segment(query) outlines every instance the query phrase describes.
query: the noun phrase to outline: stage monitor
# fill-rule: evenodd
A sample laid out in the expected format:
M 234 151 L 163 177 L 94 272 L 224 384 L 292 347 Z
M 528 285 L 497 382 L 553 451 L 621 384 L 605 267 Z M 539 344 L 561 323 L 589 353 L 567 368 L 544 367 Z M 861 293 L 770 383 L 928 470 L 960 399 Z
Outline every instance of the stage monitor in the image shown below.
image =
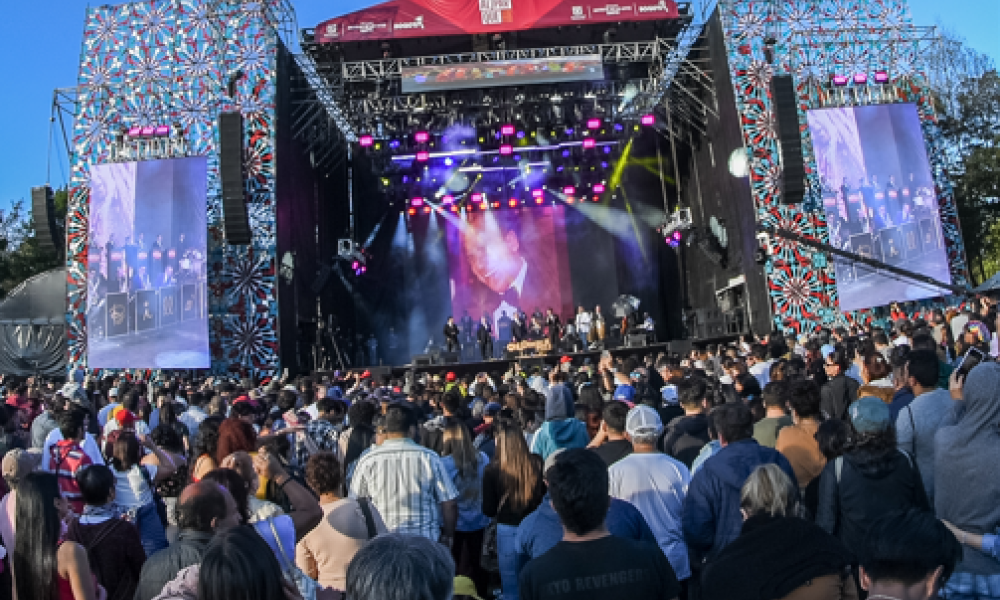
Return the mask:
M 202 157 L 93 165 L 90 186 L 88 286 L 86 320 L 88 345 L 87 362 L 89 368 L 188 369 L 209 367 L 207 284 L 207 159 Z
M 917 110 L 915 104 L 884 104 L 809 110 L 807 114 L 820 179 L 831 244 L 845 250 L 933 278 L 945 284 L 952 283 L 935 190 Z M 916 300 L 947 294 L 948 290 L 876 269 L 838 257 L 835 262 L 840 307 L 844 312 L 889 304 L 896 301 Z
M 596 54 L 576 56 L 569 58 L 547 58 L 441 65 L 426 65 L 402 68 L 402 93 L 409 93 L 472 88 L 604 80 L 604 74 L 601 56 Z

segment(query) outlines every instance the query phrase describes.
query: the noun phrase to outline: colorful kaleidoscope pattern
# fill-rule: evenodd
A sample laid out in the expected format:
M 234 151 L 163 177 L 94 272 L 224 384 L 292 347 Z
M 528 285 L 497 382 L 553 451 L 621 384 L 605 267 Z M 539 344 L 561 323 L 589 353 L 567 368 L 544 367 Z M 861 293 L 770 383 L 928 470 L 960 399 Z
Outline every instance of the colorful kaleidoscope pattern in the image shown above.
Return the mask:
M 277 349 L 276 240 L 274 159 L 277 35 L 266 19 L 264 5 L 279 0 L 251 3 L 204 0 L 147 0 L 130 4 L 94 7 L 87 13 L 80 70 L 77 115 L 74 128 L 71 196 L 67 224 L 69 369 L 86 368 L 87 331 L 85 318 L 90 166 L 107 161 L 114 132 L 124 126 L 181 123 L 192 154 L 208 156 L 209 292 L 211 368 L 217 374 L 247 373 L 260 377 L 276 375 L 280 368 Z M 253 239 L 249 247 L 228 246 L 223 239 L 216 117 L 223 109 L 243 112 L 247 153 L 246 170 L 251 181 L 248 208 Z M 244 74 L 232 99 L 225 93 L 228 76 L 240 69 Z
M 803 82 L 811 75 L 825 77 L 838 68 L 844 72 L 871 71 L 874 63 L 895 73 L 912 74 L 906 88 L 899 90 L 905 100 L 918 106 L 936 184 L 953 282 L 960 285 L 967 282 L 965 256 L 952 189 L 943 169 L 941 138 L 928 89 L 916 71 L 919 60 L 919 48 L 902 46 L 893 53 L 892 64 L 885 64 L 884 40 L 896 28 L 910 25 L 906 0 L 732 0 L 720 5 L 744 139 L 750 155 L 750 184 L 759 222 L 765 226 L 782 228 L 821 242 L 828 239 L 826 223 L 819 206 L 819 181 L 808 128 L 802 128 L 804 158 L 810 191 L 802 206 L 781 204 L 779 152 L 769 88 L 772 75 L 793 72 L 799 81 L 800 122 L 805 124 L 805 111 L 819 104 L 819 91 Z M 770 258 L 765 268 L 776 326 L 808 331 L 818 327 L 885 322 L 873 309 L 844 314 L 838 309 L 835 270 L 825 256 L 780 239 L 773 239 Z M 763 40 L 770 34 L 778 40 L 773 65 L 765 60 Z M 955 305 L 948 297 L 917 302 L 923 310 Z

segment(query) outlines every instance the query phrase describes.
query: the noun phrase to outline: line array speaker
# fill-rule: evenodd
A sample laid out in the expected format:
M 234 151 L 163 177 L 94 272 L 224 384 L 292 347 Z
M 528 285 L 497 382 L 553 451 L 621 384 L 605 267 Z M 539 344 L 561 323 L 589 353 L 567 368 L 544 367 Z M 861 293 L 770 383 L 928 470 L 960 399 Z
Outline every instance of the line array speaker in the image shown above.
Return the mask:
M 232 245 L 246 245 L 251 243 L 251 231 L 249 226 L 245 196 L 245 182 L 243 152 L 243 121 L 242 114 L 238 112 L 222 112 L 219 117 L 219 160 L 222 189 L 223 225 L 226 242 Z
M 782 202 L 786 204 L 796 204 L 804 201 L 806 176 L 803 157 L 797 97 L 794 81 L 792 75 L 777 75 L 772 78 L 771 89 L 780 148 L 780 161 L 782 168 Z
M 44 250 L 60 252 L 64 245 L 63 235 L 56 223 L 53 191 L 49 185 L 35 187 L 31 189 L 32 205 L 32 213 L 34 228 L 40 247 Z

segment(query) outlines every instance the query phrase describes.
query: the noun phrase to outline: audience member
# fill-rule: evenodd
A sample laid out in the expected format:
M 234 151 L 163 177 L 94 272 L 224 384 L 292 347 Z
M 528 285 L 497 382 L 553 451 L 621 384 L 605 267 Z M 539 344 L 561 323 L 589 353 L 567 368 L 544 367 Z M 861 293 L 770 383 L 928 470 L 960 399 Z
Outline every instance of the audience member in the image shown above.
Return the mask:
M 792 418 L 787 414 L 787 408 L 785 404 L 785 390 L 789 383 L 785 381 L 770 381 L 762 392 L 762 399 L 765 412 L 765 416 L 754 424 L 753 437 L 761 446 L 774 448 L 777 440 L 778 434 L 782 428 L 789 426 L 793 424 Z
M 592 442 L 591 447 L 605 462 L 609 466 L 628 455 L 633 451 L 631 442 L 625 437 L 625 429 L 626 419 L 629 409 L 625 403 L 613 401 L 604 406 L 602 417 L 602 421 L 598 435 L 595 441 L 601 442 L 595 447 Z
M 678 383 L 677 388 L 680 405 L 686 415 L 676 418 L 667 425 L 660 447 L 663 453 L 675 458 L 690 468 L 703 447 L 710 440 L 705 412 L 708 406 L 706 383 L 699 378 L 692 377 Z
M 451 600 L 453 591 L 454 563 L 447 549 L 421 536 L 394 534 L 386 534 L 377 537 L 357 552 L 347 569 L 347 597 L 351 600 Z
M 817 443 L 816 436 L 820 423 L 820 391 L 815 382 L 807 380 L 798 380 L 790 383 L 789 403 L 792 413 L 793 425 L 783 428 L 778 435 L 775 448 L 787 458 L 793 469 L 798 484 L 803 494 L 809 484 L 822 473 L 826 460 Z
M 915 350 L 907 356 L 907 372 L 909 385 L 915 396 L 913 401 L 905 408 L 900 411 L 895 422 L 899 449 L 909 454 L 915 462 L 920 474 L 928 499 L 932 506 L 934 502 L 935 444 L 935 435 L 951 414 L 954 403 L 948 390 L 937 388 L 938 370 L 938 358 L 934 352 L 926 350 Z

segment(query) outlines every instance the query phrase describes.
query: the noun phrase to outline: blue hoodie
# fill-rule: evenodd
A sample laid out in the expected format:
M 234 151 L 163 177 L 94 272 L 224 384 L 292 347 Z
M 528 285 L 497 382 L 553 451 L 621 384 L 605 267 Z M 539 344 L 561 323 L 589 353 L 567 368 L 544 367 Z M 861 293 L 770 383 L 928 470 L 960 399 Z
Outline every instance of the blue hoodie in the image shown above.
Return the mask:
M 796 478 L 789 462 L 779 451 L 759 445 L 753 438 L 730 443 L 704 464 L 693 476 L 683 507 L 682 522 L 685 539 L 691 551 L 710 561 L 727 545 L 738 537 L 742 529 L 743 519 L 740 510 L 740 498 L 742 486 L 755 468 L 764 464 L 776 463 L 795 484 Z
M 575 413 L 572 393 L 564 384 L 549 386 L 546 402 L 545 415 L 546 421 L 534 435 L 531 445 L 531 451 L 541 456 L 543 460 L 556 450 L 562 448 L 568 449 L 586 447 L 590 440 L 585 424 L 573 417 Z

